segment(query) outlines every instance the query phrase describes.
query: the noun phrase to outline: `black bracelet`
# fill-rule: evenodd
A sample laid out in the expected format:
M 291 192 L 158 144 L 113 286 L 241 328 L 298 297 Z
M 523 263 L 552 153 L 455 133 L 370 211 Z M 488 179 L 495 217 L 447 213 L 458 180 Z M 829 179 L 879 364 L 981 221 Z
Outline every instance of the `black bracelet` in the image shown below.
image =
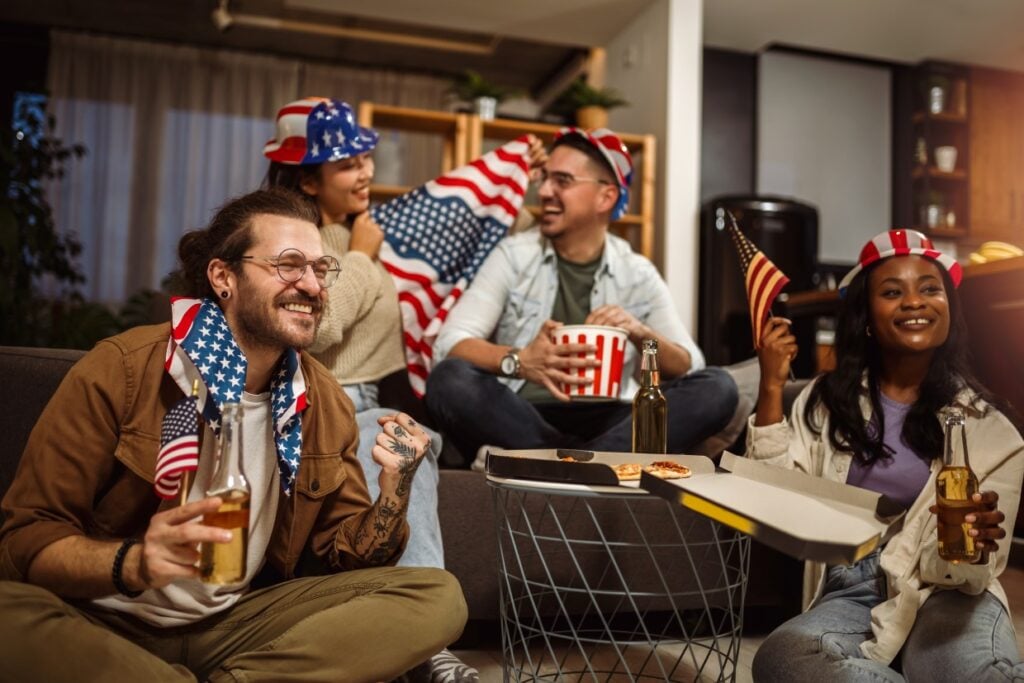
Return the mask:
M 141 595 L 143 591 L 136 591 L 130 590 L 124 582 L 122 574 L 123 567 L 126 556 L 130 548 L 134 545 L 141 543 L 141 540 L 137 538 L 127 538 L 119 548 L 115 556 L 112 567 L 112 583 L 119 593 L 129 598 L 135 598 Z

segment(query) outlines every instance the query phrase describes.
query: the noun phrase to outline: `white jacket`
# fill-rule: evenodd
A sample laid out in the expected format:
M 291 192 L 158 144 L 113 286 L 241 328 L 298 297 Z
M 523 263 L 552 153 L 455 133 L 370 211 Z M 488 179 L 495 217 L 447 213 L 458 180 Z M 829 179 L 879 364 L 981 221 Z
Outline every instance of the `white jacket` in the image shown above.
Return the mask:
M 1015 427 L 1001 412 L 979 399 L 974 409 L 969 406 L 972 393 L 964 391 L 954 401 L 965 413 L 970 464 L 978 478 L 982 491 L 995 491 L 999 497 L 998 507 L 1005 515 L 1006 538 L 999 542 L 999 548 L 986 565 L 955 565 L 940 559 L 937 553 L 936 518 L 928 509 L 935 501 L 935 477 L 942 465 L 941 458 L 932 461 L 930 478 L 906 515 L 902 529 L 888 541 L 879 561 L 887 579 L 888 599 L 871 610 L 874 638 L 860 645 L 864 654 L 873 660 L 889 665 L 901 649 L 914 624 L 917 611 L 936 588 L 957 589 L 969 594 L 979 594 L 987 589 L 998 597 L 1009 612 L 1006 595 L 997 578 L 1005 568 L 1020 497 L 1021 482 L 1024 475 L 1024 441 Z M 747 442 L 747 457 L 842 483 L 846 481 L 852 458 L 851 452 L 833 450 L 828 437 L 828 423 L 824 408 L 819 405 L 817 419 L 825 418 L 820 435 L 816 435 L 803 420 L 804 408 L 813 386 L 811 382 L 794 402 L 791 419 L 763 427 L 754 426 L 754 416 L 750 418 Z M 820 563 L 806 562 L 804 578 L 804 608 L 808 609 L 822 593 L 826 566 Z M 871 418 L 870 400 L 865 392 L 859 401 L 865 421 Z

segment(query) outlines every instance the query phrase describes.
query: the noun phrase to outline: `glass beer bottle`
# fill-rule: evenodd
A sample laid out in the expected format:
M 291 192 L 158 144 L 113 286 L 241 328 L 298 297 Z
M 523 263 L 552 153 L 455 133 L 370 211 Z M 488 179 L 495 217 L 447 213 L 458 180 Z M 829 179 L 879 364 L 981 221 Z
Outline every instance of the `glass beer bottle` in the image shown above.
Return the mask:
M 233 538 L 229 543 L 205 542 L 201 544 L 200 574 L 203 582 L 213 584 L 227 584 L 241 582 L 246 574 L 246 559 L 248 542 L 250 499 L 250 486 L 243 473 L 242 406 L 237 403 L 227 403 L 222 406 L 222 420 L 217 462 L 214 475 L 206 496 L 219 496 L 223 501 L 218 510 L 203 517 L 203 524 L 230 530 Z
M 980 558 L 980 551 L 977 547 L 974 539 L 969 533 L 971 525 L 964 522 L 965 516 L 977 510 L 972 498 L 979 489 L 977 477 L 970 468 L 964 424 L 964 414 L 958 410 L 950 410 L 945 417 L 944 461 L 936 480 L 938 551 L 940 557 L 955 564 L 961 562 L 973 563 Z
M 632 451 L 636 453 L 667 453 L 667 402 L 659 387 L 659 374 L 657 362 L 658 341 L 654 339 L 646 339 L 643 343 L 643 352 L 641 368 L 641 386 L 634 398 L 632 409 Z

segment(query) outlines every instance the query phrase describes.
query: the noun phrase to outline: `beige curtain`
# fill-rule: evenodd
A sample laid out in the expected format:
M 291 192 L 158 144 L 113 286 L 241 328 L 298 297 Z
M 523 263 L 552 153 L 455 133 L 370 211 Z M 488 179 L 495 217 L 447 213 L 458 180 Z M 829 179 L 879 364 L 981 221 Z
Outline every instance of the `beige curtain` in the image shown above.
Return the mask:
M 77 233 L 83 244 L 82 265 L 87 278 L 85 295 L 98 301 L 119 302 L 141 288 L 156 288 L 175 265 L 177 241 L 185 231 L 205 225 L 216 208 L 229 198 L 257 188 L 268 166 L 261 147 L 274 135 L 274 116 L 280 105 L 308 94 L 341 98 L 356 106 L 363 100 L 414 107 L 441 108 L 447 82 L 440 78 L 378 70 L 317 64 L 247 53 L 180 46 L 56 31 L 52 34 L 48 81 L 51 98 L 48 111 L 56 117 L 57 135 L 69 143 L 83 143 L 88 156 L 69 165 L 66 176 L 51 185 L 49 193 L 58 227 Z M 435 176 L 440 150 L 435 140 L 383 130 L 377 154 L 379 183 L 417 184 Z

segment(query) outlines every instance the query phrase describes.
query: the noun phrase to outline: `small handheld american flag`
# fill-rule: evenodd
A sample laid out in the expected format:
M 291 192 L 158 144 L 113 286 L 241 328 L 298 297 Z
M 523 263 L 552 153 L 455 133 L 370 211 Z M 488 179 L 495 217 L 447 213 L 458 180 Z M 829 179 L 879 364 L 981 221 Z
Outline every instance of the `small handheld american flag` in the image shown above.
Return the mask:
M 753 334 L 754 347 L 759 348 L 765 322 L 770 315 L 771 307 L 783 287 L 789 282 L 789 278 L 773 263 L 740 231 L 735 218 L 731 212 L 727 212 L 730 220 L 728 230 L 736 247 L 745 276 L 745 283 L 750 311 Z
M 157 495 L 165 499 L 174 498 L 180 490 L 183 474 L 197 470 L 199 453 L 197 404 L 198 382 L 193 383 L 193 393 L 175 403 L 163 418 L 161 429 L 161 447 L 157 457 L 154 479 L 154 485 Z

